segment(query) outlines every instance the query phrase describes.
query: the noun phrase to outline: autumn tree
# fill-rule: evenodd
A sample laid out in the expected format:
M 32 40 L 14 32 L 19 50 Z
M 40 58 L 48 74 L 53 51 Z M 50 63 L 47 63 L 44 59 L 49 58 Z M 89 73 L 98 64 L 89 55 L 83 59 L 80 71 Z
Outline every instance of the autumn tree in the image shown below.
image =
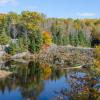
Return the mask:
M 45 31 L 45 32 L 42 33 L 43 43 L 44 45 L 48 45 L 48 46 L 52 44 L 52 37 L 50 32 Z
M 30 52 L 35 53 L 35 52 L 39 52 L 39 49 L 40 51 L 42 44 L 41 46 L 42 42 L 42 36 L 41 31 L 40 24 L 42 21 L 42 17 L 40 13 L 34 12 L 24 11 L 26 12 L 22 12 L 23 24 L 25 25 L 29 39 L 29 46 L 28 47 L 30 48 L 28 48 Z

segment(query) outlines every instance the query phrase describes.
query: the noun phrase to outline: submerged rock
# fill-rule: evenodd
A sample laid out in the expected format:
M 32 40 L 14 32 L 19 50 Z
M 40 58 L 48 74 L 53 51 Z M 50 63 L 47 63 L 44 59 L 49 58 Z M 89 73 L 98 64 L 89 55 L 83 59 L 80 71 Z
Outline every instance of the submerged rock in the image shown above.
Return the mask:
M 12 74 L 12 72 L 1 70 L 0 71 L 0 79 L 4 78 Z

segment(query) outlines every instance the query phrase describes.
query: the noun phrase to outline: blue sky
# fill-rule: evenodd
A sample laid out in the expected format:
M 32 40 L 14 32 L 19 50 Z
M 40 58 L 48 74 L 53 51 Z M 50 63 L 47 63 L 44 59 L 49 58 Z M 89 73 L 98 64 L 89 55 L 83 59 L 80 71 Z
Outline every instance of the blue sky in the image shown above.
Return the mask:
M 100 0 L 0 0 L 0 12 L 2 13 L 6 13 L 12 11 L 19 13 L 24 10 L 28 10 L 41 12 L 47 15 L 47 17 L 51 17 L 66 18 L 99 18 L 100 16 Z

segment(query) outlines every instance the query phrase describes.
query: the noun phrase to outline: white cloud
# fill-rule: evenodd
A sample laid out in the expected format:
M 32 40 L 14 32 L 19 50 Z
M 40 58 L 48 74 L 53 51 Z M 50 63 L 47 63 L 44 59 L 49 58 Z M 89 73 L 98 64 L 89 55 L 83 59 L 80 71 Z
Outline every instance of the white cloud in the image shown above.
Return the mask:
M 77 13 L 78 16 L 85 17 L 92 17 L 96 15 L 95 13 Z
M 15 5 L 16 4 L 16 0 L 0 0 L 0 5 L 2 5 L 2 6 L 8 3 L 14 4 Z
M 24 10 L 35 11 L 41 12 L 39 8 L 36 6 L 28 6 L 24 8 Z

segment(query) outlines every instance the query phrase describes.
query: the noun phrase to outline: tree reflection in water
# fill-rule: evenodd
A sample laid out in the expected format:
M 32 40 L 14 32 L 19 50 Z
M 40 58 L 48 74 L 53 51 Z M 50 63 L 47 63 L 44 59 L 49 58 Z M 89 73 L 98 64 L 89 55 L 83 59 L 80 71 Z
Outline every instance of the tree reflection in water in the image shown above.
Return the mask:
M 55 79 L 59 79 L 60 75 L 60 71 L 59 70 L 55 70 L 52 68 L 47 64 L 41 64 L 41 66 L 39 62 L 34 62 L 32 61 L 27 64 L 26 64 L 12 61 L 8 61 L 10 62 L 5 63 L 5 66 L 10 68 L 8 69 L 11 70 L 11 66 L 14 66 L 15 69 L 14 70 L 15 73 L 12 75 L 4 79 L 0 80 L 0 89 L 2 92 L 3 94 L 6 90 L 7 88 L 9 91 L 9 92 L 18 88 L 19 88 L 21 93 L 23 97 L 24 98 L 28 98 L 36 100 L 39 94 L 40 94 L 44 87 L 44 80 L 48 80 L 50 77 L 53 81 Z
M 5 68 L 9 67 L 9 70 L 14 72 L 14 74 L 4 79 L 0 80 L 0 91 L 4 94 L 7 89 L 9 92 L 9 93 L 14 90 L 18 89 L 20 92 L 23 100 L 24 99 L 37 100 L 39 96 L 44 90 L 46 84 L 45 79 L 46 81 L 51 80 L 51 83 L 54 79 L 55 81 L 60 79 L 63 77 L 65 77 L 65 81 L 67 85 L 68 82 L 68 87 L 63 89 L 61 87 L 60 91 L 53 91 L 51 92 L 55 92 L 56 97 L 53 99 L 58 100 L 91 100 L 95 100 L 100 96 L 99 92 L 95 89 L 92 87 L 99 82 L 97 81 L 95 81 L 92 76 L 89 70 L 87 69 L 70 69 L 64 70 L 61 68 L 58 69 L 57 67 L 47 64 L 39 63 L 41 62 L 36 62 L 32 61 L 28 63 L 23 63 L 12 61 L 8 61 L 10 62 L 5 63 Z

